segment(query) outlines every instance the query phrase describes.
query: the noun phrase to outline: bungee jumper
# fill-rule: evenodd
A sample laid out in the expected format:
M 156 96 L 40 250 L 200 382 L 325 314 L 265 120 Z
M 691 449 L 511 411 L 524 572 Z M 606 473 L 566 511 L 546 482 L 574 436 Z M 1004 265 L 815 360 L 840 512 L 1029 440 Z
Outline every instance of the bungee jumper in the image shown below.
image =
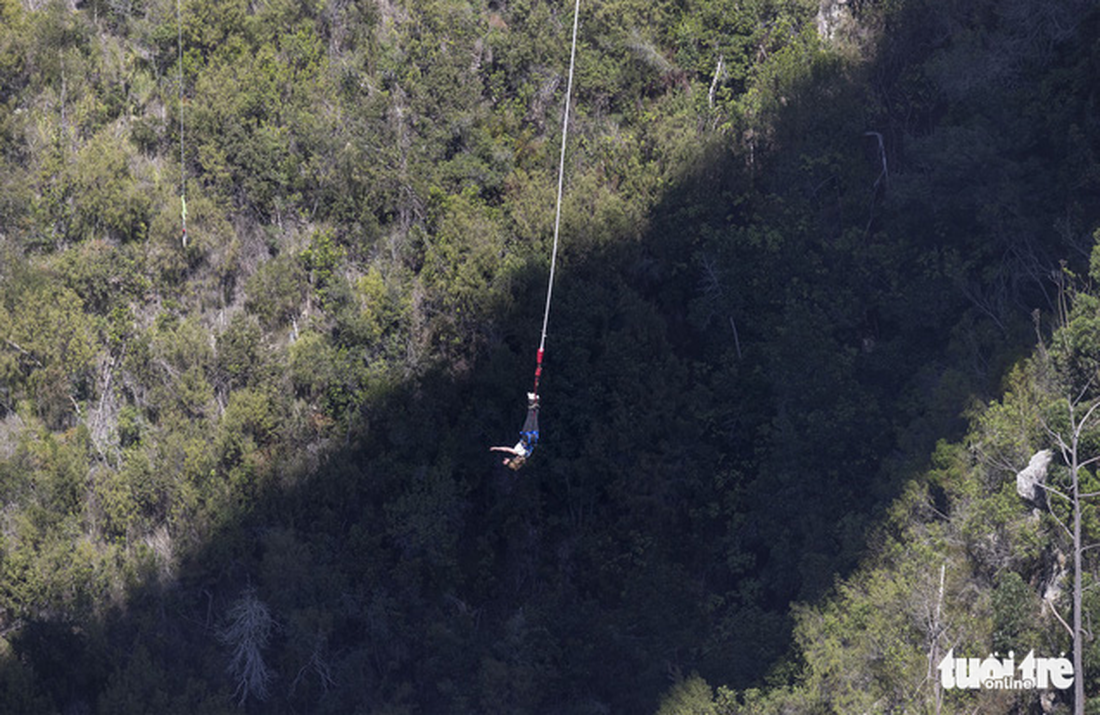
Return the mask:
M 553 242 L 543 322 L 540 341 L 536 356 L 533 390 L 527 394 L 528 406 L 527 415 L 521 433 L 521 439 L 514 447 L 498 446 L 489 448 L 491 451 L 502 452 L 512 455 L 503 459 L 503 464 L 514 470 L 520 469 L 531 455 L 538 440 L 539 381 L 541 376 L 558 249 L 560 230 L 565 160 L 569 123 L 571 97 L 576 55 L 580 0 L 576 0 L 574 12 L 569 70 L 566 90 L 560 155 Z
M 514 447 L 502 446 L 494 446 L 489 450 L 510 454 L 510 457 L 506 457 L 501 461 L 504 465 L 514 470 L 520 469 L 533 452 L 539 438 L 538 413 L 539 406 L 538 397 L 535 393 L 527 393 L 528 405 L 527 415 L 521 430 L 521 437 Z

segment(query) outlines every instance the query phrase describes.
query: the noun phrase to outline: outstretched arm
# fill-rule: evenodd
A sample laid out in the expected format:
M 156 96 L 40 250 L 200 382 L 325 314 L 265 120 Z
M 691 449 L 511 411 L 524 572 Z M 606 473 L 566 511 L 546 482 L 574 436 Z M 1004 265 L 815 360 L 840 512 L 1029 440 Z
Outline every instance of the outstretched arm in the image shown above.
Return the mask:
M 511 454 L 515 456 L 521 456 L 521 454 L 515 447 L 501 446 L 490 447 L 490 450 L 493 451 L 503 452 Z

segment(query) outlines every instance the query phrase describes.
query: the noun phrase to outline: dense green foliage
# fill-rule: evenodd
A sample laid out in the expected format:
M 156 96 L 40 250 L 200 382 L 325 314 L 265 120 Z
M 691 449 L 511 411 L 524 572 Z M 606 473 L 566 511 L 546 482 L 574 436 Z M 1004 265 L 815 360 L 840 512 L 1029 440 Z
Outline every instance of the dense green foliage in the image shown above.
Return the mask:
M 1098 347 L 1088 261 L 1100 215 L 1100 129 L 1093 78 L 1100 75 L 1100 14 L 1086 1 L 584 0 L 563 220 L 563 247 L 543 383 L 542 446 L 520 474 L 501 469 L 486 447 L 513 441 L 530 379 L 545 284 L 572 3 L 546 0 L 295 1 L 187 0 L 158 0 L 0 1 L 0 572 L 0 710 L 18 712 L 602 713 L 930 710 L 928 609 L 943 581 L 942 622 L 965 648 L 1065 649 L 1066 639 L 1039 600 L 1064 547 L 1055 517 L 1032 517 L 1007 480 L 1059 421 L 1059 389 L 1095 372 Z M 1034 708 L 1036 703 L 949 695 L 946 710 Z M 1044 349 L 1001 380 L 1036 340 L 1035 310 Z M 188 240 L 181 240 L 180 185 L 187 195 Z

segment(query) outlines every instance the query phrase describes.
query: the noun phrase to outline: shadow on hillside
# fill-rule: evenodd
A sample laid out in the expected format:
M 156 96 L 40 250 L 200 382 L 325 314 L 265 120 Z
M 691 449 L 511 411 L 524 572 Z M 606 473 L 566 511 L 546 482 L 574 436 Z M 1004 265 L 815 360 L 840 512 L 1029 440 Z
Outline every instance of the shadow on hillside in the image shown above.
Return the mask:
M 790 645 L 789 603 L 819 598 L 857 563 L 876 517 L 921 465 L 936 438 L 959 434 L 959 413 L 973 394 L 994 388 L 1004 367 L 1026 342 L 1004 312 L 1000 328 L 975 316 L 990 307 L 974 297 L 999 279 L 965 286 L 946 264 L 928 264 L 957 234 L 919 235 L 923 209 L 945 200 L 960 213 L 971 199 L 935 189 L 905 142 L 920 136 L 912 117 L 932 123 L 942 107 L 858 109 L 895 90 L 905 72 L 896 52 L 887 52 L 856 82 L 825 67 L 794 87 L 767 152 L 754 156 L 718 147 L 655 208 L 643 240 L 597 245 L 580 236 L 563 254 L 543 382 L 542 443 L 530 467 L 514 474 L 498 466 L 486 447 L 511 442 L 520 423 L 541 313 L 544 267 L 532 266 L 517 281 L 516 311 L 495 317 L 501 331 L 467 371 L 436 370 L 366 409 L 361 427 L 312 474 L 283 474 L 181 564 L 176 578 L 134 589 L 124 609 L 95 624 L 33 623 L 16 636 L 6 682 L 36 674 L 39 694 L 64 712 L 119 711 L 156 704 L 165 712 L 232 706 L 239 682 L 227 674 L 231 646 L 218 639 L 247 592 L 266 605 L 275 622 L 268 641 L 254 644 L 272 678 L 266 703 L 251 697 L 244 709 L 260 712 L 489 712 L 652 713 L 671 678 L 697 670 L 709 681 L 741 688 L 782 676 Z M 877 184 L 882 162 L 875 136 L 878 131 L 893 165 L 890 187 Z M 1014 299 L 1041 308 L 1041 291 L 1024 285 Z M 976 262 L 1000 252 L 995 246 L 976 253 Z M 959 232 L 989 229 L 969 219 Z M 919 46 L 918 30 L 901 33 Z

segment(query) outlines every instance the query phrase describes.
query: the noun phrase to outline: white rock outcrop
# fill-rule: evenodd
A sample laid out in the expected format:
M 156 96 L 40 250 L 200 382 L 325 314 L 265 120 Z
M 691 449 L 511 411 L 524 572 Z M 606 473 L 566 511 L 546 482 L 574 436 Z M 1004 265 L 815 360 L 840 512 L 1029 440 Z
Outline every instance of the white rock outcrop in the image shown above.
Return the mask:
M 1035 502 L 1041 501 L 1042 490 L 1041 485 L 1045 482 L 1049 465 L 1052 460 L 1053 454 L 1051 450 L 1045 449 L 1034 454 L 1031 458 L 1027 467 L 1016 474 L 1017 493 L 1025 499 Z

